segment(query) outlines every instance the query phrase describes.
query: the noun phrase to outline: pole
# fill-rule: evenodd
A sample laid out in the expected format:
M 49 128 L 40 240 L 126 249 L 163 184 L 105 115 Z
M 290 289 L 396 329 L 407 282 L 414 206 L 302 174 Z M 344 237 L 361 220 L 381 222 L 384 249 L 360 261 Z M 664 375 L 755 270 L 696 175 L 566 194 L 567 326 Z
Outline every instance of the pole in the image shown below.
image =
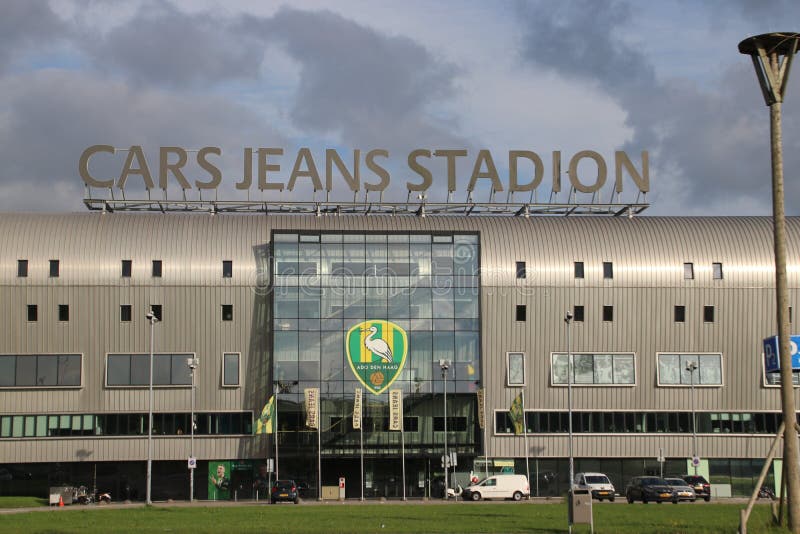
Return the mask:
M 151 309 L 146 316 L 150 324 L 150 343 L 149 366 L 149 381 L 148 434 L 148 448 L 146 478 L 146 505 L 152 505 L 151 493 L 152 479 L 152 438 L 153 416 L 153 363 L 154 341 L 154 325 L 158 320 Z
M 280 386 L 276 383 L 274 390 L 275 399 L 274 414 L 274 434 L 275 456 L 275 480 L 277 484 L 279 477 L 279 471 L 278 454 L 279 450 L 278 441 L 278 395 Z
M 194 413 L 195 411 L 195 371 L 197 364 L 197 359 L 193 357 L 190 361 L 190 368 L 192 384 L 191 385 L 191 409 L 190 432 L 190 456 L 194 459 L 194 441 L 195 419 Z M 190 469 L 190 502 L 194 502 L 194 474 L 195 468 Z
M 485 478 L 488 478 L 488 451 L 487 430 L 488 422 L 486 418 L 486 390 L 484 386 L 483 395 L 484 395 L 483 410 L 484 427 L 483 429 L 484 451 L 484 456 Z
M 405 457 L 404 434 L 404 414 L 401 418 L 401 446 L 402 468 L 402 483 L 403 487 L 402 494 L 403 501 L 407 501 L 406 492 L 406 480 Z
M 318 445 L 318 501 L 322 501 L 322 491 L 321 468 L 321 421 L 320 417 L 321 413 L 320 400 L 318 397 L 317 402 L 317 418 L 316 416 L 317 423 Z
M 569 468 L 568 495 L 571 500 L 572 495 L 574 476 L 573 435 L 572 410 L 572 387 L 573 361 L 571 349 L 571 327 L 572 313 L 567 311 L 565 317 L 565 321 L 567 325 L 567 341 L 568 363 L 568 413 L 569 451 Z M 568 527 L 570 534 L 572 531 L 573 521 L 572 514 L 568 515 Z
M 442 373 L 444 386 L 444 397 L 443 395 L 444 403 L 444 461 L 443 459 L 444 469 L 445 483 L 444 500 L 448 499 L 448 491 L 449 487 L 448 478 L 448 468 L 449 464 L 448 445 L 447 422 L 447 377 L 448 365 L 446 360 L 441 360 L 440 365 L 442 369 Z
M 528 435 L 526 421 L 525 405 L 524 388 L 521 388 L 522 411 L 523 417 L 523 425 L 524 439 L 525 453 L 526 473 L 526 477 L 528 480 L 528 484 L 529 490 L 528 499 L 530 499 L 530 479 L 529 456 L 529 452 Z
M 696 422 L 695 399 L 694 377 L 694 373 L 698 366 L 693 362 L 689 362 L 687 365 L 687 369 L 690 373 L 691 393 L 692 428 L 693 440 L 692 464 L 694 469 L 694 475 L 697 475 L 698 465 L 695 465 L 694 459 L 697 457 L 697 443 Z
M 360 488 L 361 490 L 360 495 L 360 500 L 364 502 L 364 459 L 363 436 L 363 418 L 362 413 L 359 413 L 359 422 L 360 444 L 360 468 L 361 474 Z M 361 403 L 363 413 L 363 392 L 358 392 L 361 398 L 362 404 Z

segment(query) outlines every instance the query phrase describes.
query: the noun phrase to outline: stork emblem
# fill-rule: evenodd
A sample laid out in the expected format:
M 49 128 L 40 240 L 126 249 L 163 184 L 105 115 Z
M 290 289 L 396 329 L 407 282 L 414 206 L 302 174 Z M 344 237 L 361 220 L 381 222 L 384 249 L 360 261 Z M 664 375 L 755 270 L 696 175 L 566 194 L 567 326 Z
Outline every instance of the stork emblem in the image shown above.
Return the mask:
M 387 389 L 399 376 L 405 363 L 408 349 L 407 335 L 405 331 L 396 324 L 385 320 L 369 320 L 357 324 L 350 328 L 345 339 L 346 351 L 350 366 L 354 374 L 363 385 L 374 394 L 378 395 Z

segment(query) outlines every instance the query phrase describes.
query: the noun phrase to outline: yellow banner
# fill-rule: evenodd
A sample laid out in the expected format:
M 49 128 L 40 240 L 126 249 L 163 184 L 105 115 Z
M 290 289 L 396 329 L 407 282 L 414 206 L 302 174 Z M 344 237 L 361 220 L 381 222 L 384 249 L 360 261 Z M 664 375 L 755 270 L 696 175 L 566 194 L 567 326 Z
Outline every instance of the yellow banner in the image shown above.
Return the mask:
M 353 417 L 353 429 L 357 430 L 361 429 L 362 411 L 362 388 L 355 388 L 354 402 Z
M 318 428 L 319 420 L 319 388 L 308 388 L 304 390 L 306 413 L 306 427 L 314 429 Z
M 480 388 L 477 392 L 478 412 L 478 416 L 479 428 L 483 429 L 485 425 L 485 416 L 484 412 L 485 406 L 485 388 Z
M 398 389 L 394 389 L 389 391 L 390 413 L 390 431 L 402 431 L 403 410 L 402 390 Z

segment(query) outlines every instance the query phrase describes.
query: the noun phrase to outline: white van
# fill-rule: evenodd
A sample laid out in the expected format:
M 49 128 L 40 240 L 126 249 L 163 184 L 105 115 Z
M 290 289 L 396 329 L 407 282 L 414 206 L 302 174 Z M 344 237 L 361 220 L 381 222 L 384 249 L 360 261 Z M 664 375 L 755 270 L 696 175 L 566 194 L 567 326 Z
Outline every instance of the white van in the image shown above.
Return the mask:
M 469 486 L 463 491 L 462 496 L 465 500 L 469 500 L 478 501 L 482 499 L 511 499 L 518 501 L 525 497 L 529 496 L 530 492 L 528 480 L 525 475 L 500 474 L 488 477 L 476 483 Z
M 615 500 L 615 489 L 609 478 L 603 473 L 586 472 L 576 474 L 574 480 L 576 489 L 587 489 L 591 492 L 592 497 L 600 501 L 607 499 L 612 502 Z

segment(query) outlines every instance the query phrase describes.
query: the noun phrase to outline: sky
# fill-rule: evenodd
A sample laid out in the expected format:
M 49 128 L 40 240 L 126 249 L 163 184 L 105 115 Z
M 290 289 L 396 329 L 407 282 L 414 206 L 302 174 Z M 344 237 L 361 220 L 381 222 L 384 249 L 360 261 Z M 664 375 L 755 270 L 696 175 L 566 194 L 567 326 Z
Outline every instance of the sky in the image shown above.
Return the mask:
M 454 159 L 455 201 L 464 202 L 480 150 L 488 150 L 505 191 L 496 193 L 493 200 L 556 202 L 648 202 L 648 215 L 771 215 L 769 117 L 750 58 L 738 53 L 737 42 L 752 35 L 777 31 L 800 31 L 800 3 L 795 0 L 523 1 L 310 1 L 178 0 L 166 1 L 2 0 L 0 18 L 0 211 L 85 212 L 84 197 L 147 198 L 141 175 L 128 175 L 123 192 L 118 186 L 131 146 L 141 146 L 157 186 L 161 146 L 187 149 L 186 177 L 192 188 L 184 191 L 170 178 L 166 192 L 153 190 L 152 197 L 231 200 L 325 200 L 325 191 L 315 192 L 308 172 L 299 174 L 292 191 L 259 190 L 257 167 L 251 188 L 237 189 L 247 166 L 246 148 L 278 148 L 284 153 L 269 155 L 271 181 L 287 184 L 304 147 L 310 150 L 297 169 L 310 172 L 310 158 L 325 183 L 327 150 L 335 149 L 352 173 L 357 152 L 363 184 L 380 180 L 365 164 L 368 151 L 384 150 L 374 159 L 392 176 L 382 196 L 383 201 L 402 202 L 407 198 L 406 184 L 422 181 L 406 162 L 412 150 L 465 150 L 468 154 Z M 787 214 L 800 216 L 800 66 L 794 67 L 783 106 L 784 165 Z M 560 150 L 562 182 L 570 159 L 584 149 L 598 152 L 608 164 L 608 183 L 597 195 L 552 192 L 553 152 Z M 536 192 L 508 195 L 509 151 L 533 151 L 543 159 L 544 177 Z M 642 150 L 649 153 L 650 192 L 643 196 L 627 176 L 620 195 L 614 195 L 614 152 L 623 150 L 640 169 Z M 94 178 L 115 181 L 112 189 L 86 188 L 77 168 L 82 152 L 91 145 L 109 145 L 121 150 L 94 156 L 89 167 Z M 193 184 L 210 179 L 197 162 L 197 149 L 220 146 L 222 154 L 208 158 L 223 174 L 219 189 L 200 191 Z M 445 200 L 448 181 L 445 157 L 418 158 L 432 172 L 429 200 Z M 379 193 L 362 189 L 354 195 L 333 167 L 331 199 L 377 200 Z M 480 178 L 471 199 L 489 201 L 491 180 Z M 597 170 L 588 159 L 577 168 L 583 181 L 593 183 Z M 530 180 L 531 169 L 521 164 L 520 182 Z

